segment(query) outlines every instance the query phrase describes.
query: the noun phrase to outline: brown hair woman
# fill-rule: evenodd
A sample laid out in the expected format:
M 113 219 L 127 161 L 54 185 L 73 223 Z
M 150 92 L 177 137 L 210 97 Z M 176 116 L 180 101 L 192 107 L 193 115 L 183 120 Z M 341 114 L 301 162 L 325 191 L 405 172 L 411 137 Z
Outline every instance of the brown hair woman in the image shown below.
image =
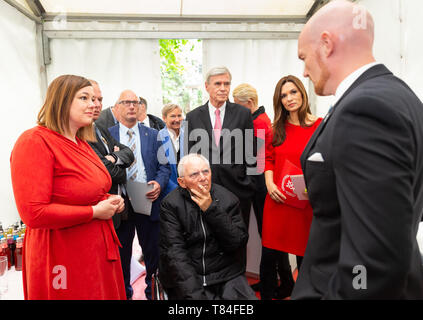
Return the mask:
M 18 211 L 27 228 L 24 243 L 23 274 L 24 293 L 25 299 L 126 299 L 118 247 L 119 243 L 110 217 L 124 209 L 123 199 L 116 195 L 111 196 L 106 193 L 111 187 L 111 178 L 106 168 L 85 140 L 93 139 L 93 130 L 92 126 L 94 91 L 89 81 L 81 76 L 65 75 L 54 79 L 48 88 L 45 102 L 38 115 L 38 126 L 24 132 L 17 140 L 11 154 L 11 170 L 13 190 Z
M 297 197 L 284 186 L 287 181 L 285 169 L 288 163 L 301 173 L 300 156 L 308 141 L 322 119 L 312 115 L 310 110 L 307 93 L 301 81 L 295 76 L 289 75 L 280 79 L 275 88 L 273 103 L 274 109 L 273 136 L 266 145 L 265 179 L 268 193 L 265 201 L 263 221 L 263 235 L 262 240 L 263 248 L 261 273 L 265 279 L 261 279 L 262 287 L 262 295 L 264 299 L 270 299 L 275 296 L 275 289 L 277 298 L 284 298 L 291 295 L 294 283 L 288 259 L 288 252 L 297 256 L 297 265 L 300 266 L 305 250 L 312 218 L 312 210 L 310 204 L 306 203 L 304 208 L 295 206 L 288 202 L 287 197 Z M 276 269 L 278 269 L 282 285 L 276 290 Z

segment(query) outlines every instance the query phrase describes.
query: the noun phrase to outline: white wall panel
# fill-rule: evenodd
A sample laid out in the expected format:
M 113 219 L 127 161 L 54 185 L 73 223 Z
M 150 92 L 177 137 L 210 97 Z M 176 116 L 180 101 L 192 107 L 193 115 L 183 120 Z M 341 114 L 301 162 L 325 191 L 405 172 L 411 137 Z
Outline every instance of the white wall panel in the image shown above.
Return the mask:
M 128 89 L 133 90 L 136 94 L 145 98 L 148 103 L 148 112 L 160 116 L 162 107 L 161 88 L 159 47 L 157 40 L 124 39 L 51 39 L 50 43 L 52 62 L 47 68 L 48 83 L 61 74 L 77 74 L 95 80 L 99 83 L 104 98 L 103 103 L 103 108 L 114 105 L 122 91 Z
M 42 102 L 41 93 L 40 61 L 37 52 L 36 26 L 34 22 L 3 1 L 0 1 L 0 34 L 1 44 L 0 67 L 0 95 L 2 102 L 3 123 L 0 127 L 0 134 L 3 143 L 0 160 L 0 200 L 1 205 L 0 220 L 6 226 L 17 221 L 19 217 L 16 208 L 11 184 L 10 171 L 10 155 L 16 140 L 22 132 L 36 125 L 36 118 Z
M 231 87 L 230 100 L 233 101 L 232 90 L 238 85 L 242 83 L 248 83 L 257 89 L 259 98 L 259 105 L 265 106 L 266 112 L 272 121 L 274 116 L 273 105 L 273 96 L 275 87 L 278 81 L 284 76 L 291 74 L 300 78 L 303 82 L 307 90 L 308 88 L 308 80 L 302 77 L 303 67 L 303 63 L 297 58 L 297 40 L 205 40 L 203 43 L 203 74 L 205 75 L 210 68 L 220 65 L 224 65 L 230 69 L 233 78 Z M 208 99 L 208 95 L 206 91 L 204 95 L 206 101 Z

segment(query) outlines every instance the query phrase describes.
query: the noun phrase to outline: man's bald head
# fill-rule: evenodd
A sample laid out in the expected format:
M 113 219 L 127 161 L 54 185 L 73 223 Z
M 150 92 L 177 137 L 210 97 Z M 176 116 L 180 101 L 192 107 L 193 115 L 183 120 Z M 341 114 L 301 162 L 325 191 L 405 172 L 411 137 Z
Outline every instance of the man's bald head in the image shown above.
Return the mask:
M 120 122 L 129 128 L 135 125 L 137 121 L 137 117 L 139 110 L 139 99 L 137 95 L 131 90 L 124 90 L 120 95 L 118 101 L 116 102 L 115 107 L 119 115 Z
M 373 44 L 374 32 L 374 24 L 371 14 L 362 6 L 358 5 L 346 0 L 335 0 L 324 6 L 313 15 L 307 23 L 302 33 L 309 35 L 309 39 L 313 40 L 318 40 L 322 32 L 327 31 L 337 36 L 340 41 L 352 44 L 359 42 L 359 44 L 371 49 Z
M 364 7 L 345 0 L 336 0 L 329 3 L 316 12 L 306 24 L 301 33 L 298 41 L 299 51 L 299 58 L 306 62 L 305 56 L 312 57 L 317 63 L 323 71 L 324 75 L 327 79 L 319 84 L 324 86 L 317 94 L 324 95 L 334 94 L 338 84 L 347 76 L 360 67 L 366 64 L 374 61 L 372 52 L 374 36 L 374 23 L 370 14 Z M 319 75 L 313 74 L 306 74 L 307 64 L 304 71 L 304 76 L 309 76 L 313 82 L 318 81 Z

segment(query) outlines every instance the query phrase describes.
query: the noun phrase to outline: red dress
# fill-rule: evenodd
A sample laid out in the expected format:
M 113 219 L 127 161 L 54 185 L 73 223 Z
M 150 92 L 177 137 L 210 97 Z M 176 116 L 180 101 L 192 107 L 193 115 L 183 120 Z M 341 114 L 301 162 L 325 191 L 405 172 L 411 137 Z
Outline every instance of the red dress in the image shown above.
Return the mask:
M 300 256 L 304 256 L 305 249 L 307 244 L 312 217 L 312 209 L 309 203 L 302 209 L 276 202 L 267 194 L 264 207 L 263 219 L 262 242 L 263 246 L 268 248 L 293 254 Z M 280 181 L 282 177 L 280 177 L 282 167 L 286 159 L 293 163 L 296 167 L 301 168 L 300 157 L 308 141 L 322 120 L 320 117 L 311 127 L 305 127 L 297 126 L 286 122 L 286 140 L 280 145 L 274 148 L 271 142 L 273 137 L 266 141 L 266 161 L 265 170 L 272 170 L 274 173 L 274 181 Z
M 77 144 L 57 133 L 44 127 L 38 126 L 23 133 L 17 141 L 11 155 L 11 169 L 13 189 L 18 211 L 27 228 L 25 238 L 23 258 L 23 282 L 25 299 L 126 299 L 125 291 L 118 246 L 120 245 L 111 220 L 92 219 L 93 211 L 91 206 L 106 198 L 111 185 L 111 178 L 106 168 L 87 143 L 77 138 Z

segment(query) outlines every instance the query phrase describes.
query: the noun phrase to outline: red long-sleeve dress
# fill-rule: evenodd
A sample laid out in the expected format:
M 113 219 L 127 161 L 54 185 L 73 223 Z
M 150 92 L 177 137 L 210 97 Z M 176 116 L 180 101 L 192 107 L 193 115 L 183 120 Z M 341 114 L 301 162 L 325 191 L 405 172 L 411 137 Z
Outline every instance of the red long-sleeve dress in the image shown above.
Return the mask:
M 126 299 L 123 277 L 118 247 L 120 245 L 111 220 L 94 219 L 92 206 L 107 198 L 107 193 L 111 185 L 111 178 L 106 168 L 87 143 L 77 138 L 77 144 L 46 127 L 38 126 L 25 132 L 18 138 L 11 155 L 11 170 L 13 190 L 18 211 L 22 220 L 28 226 L 24 241 L 23 266 L 24 299 Z
M 274 202 L 267 193 L 264 208 L 263 219 L 262 242 L 263 246 L 268 248 L 290 253 L 303 257 L 308 239 L 312 217 L 312 209 L 309 203 L 302 209 L 281 203 Z M 273 135 L 266 142 L 266 155 L 265 170 L 273 170 L 273 178 L 274 182 L 282 180 L 281 171 L 286 159 L 296 166 L 301 169 L 300 157 L 308 141 L 317 127 L 322 122 L 320 117 L 311 127 L 303 127 L 291 124 L 287 122 L 285 126 L 286 132 L 286 140 L 280 145 L 274 148 L 272 145 Z

